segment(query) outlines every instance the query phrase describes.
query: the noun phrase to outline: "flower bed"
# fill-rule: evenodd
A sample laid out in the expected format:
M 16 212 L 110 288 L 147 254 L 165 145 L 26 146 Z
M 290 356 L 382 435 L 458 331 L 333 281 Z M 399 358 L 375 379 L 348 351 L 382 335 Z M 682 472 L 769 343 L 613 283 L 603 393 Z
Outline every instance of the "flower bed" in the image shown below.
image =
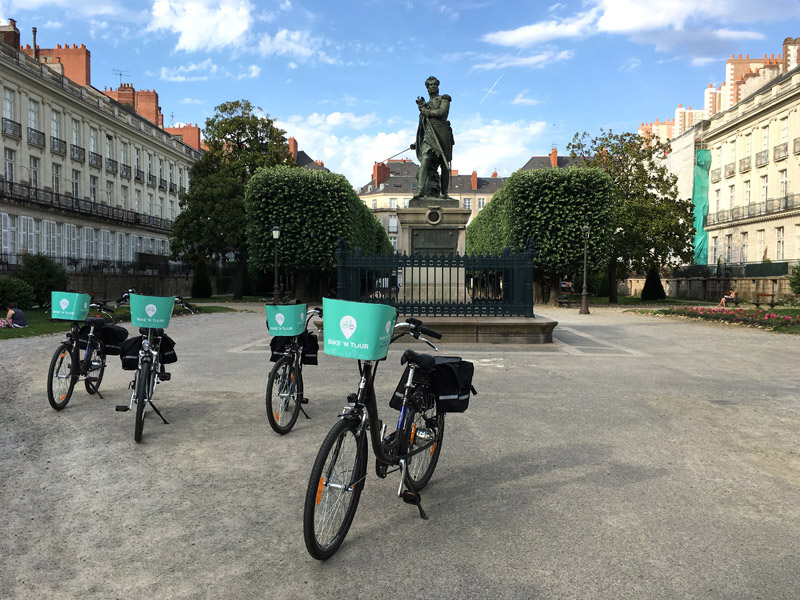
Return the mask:
M 800 324 L 800 314 L 779 314 L 768 310 L 739 308 L 735 309 L 705 306 L 681 306 L 654 310 L 651 314 L 683 317 L 687 318 L 700 319 L 752 326 L 769 328 L 782 327 Z

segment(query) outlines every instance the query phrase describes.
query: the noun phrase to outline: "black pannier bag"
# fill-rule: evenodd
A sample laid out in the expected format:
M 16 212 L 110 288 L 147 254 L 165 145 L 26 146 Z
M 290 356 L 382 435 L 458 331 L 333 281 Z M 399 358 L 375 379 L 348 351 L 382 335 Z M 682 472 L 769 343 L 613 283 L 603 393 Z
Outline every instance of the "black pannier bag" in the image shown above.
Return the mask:
M 427 383 L 437 395 L 437 409 L 438 413 L 457 412 L 465 412 L 468 407 L 470 394 L 477 394 L 472 384 L 474 369 L 473 363 L 465 361 L 458 357 L 437 357 L 435 357 L 435 366 L 433 371 L 428 371 L 418 368 L 415 374 L 415 384 Z M 409 371 L 407 366 L 390 400 L 390 407 L 400 411 L 402 402 Z
M 119 355 L 121 343 L 128 338 L 128 329 L 117 325 L 105 325 L 101 330 L 95 329 L 95 334 L 99 334 L 104 343 L 106 355 Z M 90 327 L 89 325 L 83 325 L 79 332 L 79 341 L 80 349 L 85 349 L 87 344 Z
M 298 337 L 299 344 L 303 347 L 302 364 L 311 365 L 318 365 L 318 359 L 319 343 L 315 333 L 306 331 Z M 293 338 L 290 336 L 274 336 L 270 341 L 270 362 L 276 362 L 284 355 L 286 346 Z
M 142 342 L 142 336 L 137 335 L 124 341 L 120 346 L 120 358 L 123 370 L 136 370 L 138 367 L 139 351 L 141 350 Z
M 177 362 L 178 358 L 174 349 L 175 345 L 175 341 L 165 333 L 162 336 L 159 346 L 159 360 L 161 364 L 171 364 Z

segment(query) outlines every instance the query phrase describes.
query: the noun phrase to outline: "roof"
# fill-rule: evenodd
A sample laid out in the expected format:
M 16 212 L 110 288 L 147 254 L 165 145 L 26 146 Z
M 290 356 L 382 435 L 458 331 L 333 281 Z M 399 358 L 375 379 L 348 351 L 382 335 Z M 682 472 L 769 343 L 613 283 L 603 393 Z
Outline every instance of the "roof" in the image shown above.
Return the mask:
M 528 161 L 520 170 L 539 170 L 553 168 L 550 156 L 533 156 Z M 581 158 L 575 158 L 568 156 L 557 156 L 557 168 L 565 168 L 571 166 L 576 166 L 581 163 Z
M 297 152 L 296 164 L 302 168 L 309 170 L 317 170 L 328 171 L 330 170 L 321 165 L 316 162 L 304 151 L 301 150 Z

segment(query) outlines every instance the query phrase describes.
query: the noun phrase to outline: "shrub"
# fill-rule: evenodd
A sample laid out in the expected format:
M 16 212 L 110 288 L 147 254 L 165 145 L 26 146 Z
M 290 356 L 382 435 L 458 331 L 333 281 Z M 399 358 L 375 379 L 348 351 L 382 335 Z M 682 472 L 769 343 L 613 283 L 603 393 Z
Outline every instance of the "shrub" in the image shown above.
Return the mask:
M 650 269 L 647 274 L 644 286 L 641 295 L 642 300 L 661 300 L 666 298 L 666 294 L 660 279 L 659 272 L 655 269 Z
M 191 296 L 194 298 L 210 298 L 212 295 L 212 286 L 207 264 L 203 261 L 196 265 L 192 281 L 191 290 Z
M 16 302 L 18 307 L 24 310 L 30 308 L 34 303 L 34 290 L 30 284 L 16 277 L 5 277 L 0 279 L 0 307 L 5 308 L 9 302 Z
M 50 295 L 52 291 L 65 291 L 68 284 L 69 277 L 65 269 L 59 264 L 49 257 L 41 254 L 25 254 L 22 260 L 22 266 L 16 271 L 15 276 L 29 284 L 33 290 L 35 304 L 43 306 L 50 301 Z
M 795 267 L 790 275 L 786 276 L 789 282 L 791 289 L 794 294 L 800 294 L 800 266 L 795 266 Z

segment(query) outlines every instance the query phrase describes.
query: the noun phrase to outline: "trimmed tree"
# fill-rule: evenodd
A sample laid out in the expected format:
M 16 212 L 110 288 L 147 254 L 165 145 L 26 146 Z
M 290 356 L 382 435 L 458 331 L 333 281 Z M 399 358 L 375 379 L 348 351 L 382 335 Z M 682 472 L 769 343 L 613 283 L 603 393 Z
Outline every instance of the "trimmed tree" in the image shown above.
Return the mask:
M 15 277 L 28 283 L 33 290 L 35 304 L 41 307 L 51 300 L 51 291 L 63 291 L 67 288 L 69 277 L 64 267 L 46 255 L 38 254 L 25 254 L 22 259 L 22 266 L 14 273 Z
M 636 134 L 606 132 L 601 129 L 600 135 L 592 138 L 588 133 L 576 134 L 568 146 L 571 156 L 583 159 L 583 165 L 604 170 L 613 180 L 611 221 L 607 224 L 613 233 L 605 260 L 609 283 L 609 303 L 618 303 L 616 281 L 619 274 L 630 271 L 641 273 L 690 262 L 693 256 L 693 207 L 691 199 L 678 199 L 676 185 L 677 177 L 669 172 L 662 159 L 670 150 L 669 144 L 655 143 Z

